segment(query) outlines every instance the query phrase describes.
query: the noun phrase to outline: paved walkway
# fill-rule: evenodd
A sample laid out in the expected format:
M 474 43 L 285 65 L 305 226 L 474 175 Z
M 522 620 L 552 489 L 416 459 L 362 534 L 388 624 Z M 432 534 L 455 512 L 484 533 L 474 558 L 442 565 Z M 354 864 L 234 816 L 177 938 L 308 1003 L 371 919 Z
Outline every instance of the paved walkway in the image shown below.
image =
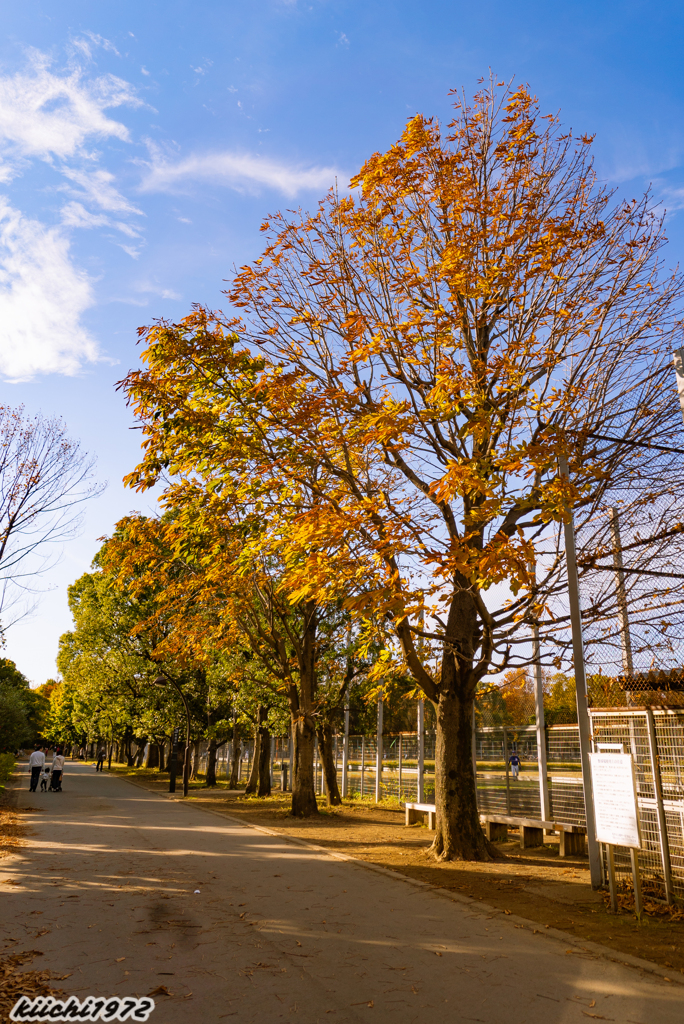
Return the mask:
M 24 776 L 19 804 L 45 810 L 31 819 L 30 845 L 0 864 L 2 906 L 0 933 L 7 950 L 40 949 L 46 954 L 31 965 L 72 975 L 61 984 L 70 995 L 144 995 L 163 985 L 172 995 L 159 997 L 150 1024 L 216 1024 L 232 1020 L 270 1024 L 277 1021 L 400 1024 L 469 1021 L 500 1024 L 586 1024 L 591 1019 L 647 1024 L 680 1024 L 684 1013 L 684 987 L 598 957 L 578 955 L 578 946 L 517 927 L 502 915 L 490 915 L 475 903 L 463 904 L 349 862 L 345 862 L 143 790 L 89 766 L 67 763 L 63 794 L 30 794 Z

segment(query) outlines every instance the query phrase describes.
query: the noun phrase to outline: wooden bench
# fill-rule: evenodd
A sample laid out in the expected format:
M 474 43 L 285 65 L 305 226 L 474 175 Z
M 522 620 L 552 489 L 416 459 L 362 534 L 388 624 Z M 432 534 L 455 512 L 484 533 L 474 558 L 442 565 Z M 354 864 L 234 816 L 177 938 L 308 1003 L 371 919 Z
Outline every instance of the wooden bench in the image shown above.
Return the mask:
M 565 857 L 585 853 L 585 843 L 586 827 L 577 825 L 512 816 L 484 813 L 480 815 L 487 839 L 491 841 L 507 840 L 509 827 L 518 827 L 520 836 L 520 845 L 523 850 L 544 845 L 544 831 L 557 831 L 559 835 L 559 857 Z M 428 828 L 433 831 L 436 826 L 436 806 L 432 804 L 407 802 L 405 806 L 407 827 L 427 817 Z
M 480 818 L 484 825 L 487 838 L 491 841 L 506 839 L 508 835 L 508 827 L 518 827 L 520 835 L 520 847 L 525 849 L 543 845 L 545 831 L 557 831 L 559 835 L 559 856 L 564 857 L 585 853 L 586 827 L 566 823 L 495 814 L 481 814 Z
M 428 829 L 435 830 L 436 826 L 436 805 L 425 803 L 405 803 L 406 822 L 406 826 L 414 825 L 418 820 L 424 820 L 424 816 L 427 816 Z

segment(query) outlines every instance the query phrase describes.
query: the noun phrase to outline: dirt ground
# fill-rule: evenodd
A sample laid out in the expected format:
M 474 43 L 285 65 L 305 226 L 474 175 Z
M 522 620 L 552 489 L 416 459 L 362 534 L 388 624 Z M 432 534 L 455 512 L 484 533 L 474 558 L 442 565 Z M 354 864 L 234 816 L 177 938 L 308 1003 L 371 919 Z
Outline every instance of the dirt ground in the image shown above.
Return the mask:
M 205 807 L 396 871 L 440 888 L 452 890 L 538 924 L 563 930 L 580 939 L 596 942 L 622 952 L 637 956 L 684 974 L 684 910 L 678 907 L 672 916 L 664 917 L 662 905 L 646 901 L 647 910 L 640 922 L 627 909 L 616 915 L 609 910 L 606 894 L 591 891 L 587 857 L 558 859 L 558 842 L 549 836 L 543 848 L 522 851 L 516 838 L 496 845 L 502 858 L 486 864 L 467 862 L 436 863 L 427 853 L 433 835 L 423 826 L 405 827 L 403 811 L 350 800 L 340 808 L 330 809 L 323 806 L 317 819 L 297 820 L 288 815 L 289 795 L 278 793 L 267 799 L 249 798 L 227 791 L 224 785 L 210 791 L 198 783 L 192 784 L 188 800 Z M 151 790 L 168 793 L 168 777 L 155 771 L 112 766 L 112 770 Z M 182 800 L 182 786 L 174 797 Z

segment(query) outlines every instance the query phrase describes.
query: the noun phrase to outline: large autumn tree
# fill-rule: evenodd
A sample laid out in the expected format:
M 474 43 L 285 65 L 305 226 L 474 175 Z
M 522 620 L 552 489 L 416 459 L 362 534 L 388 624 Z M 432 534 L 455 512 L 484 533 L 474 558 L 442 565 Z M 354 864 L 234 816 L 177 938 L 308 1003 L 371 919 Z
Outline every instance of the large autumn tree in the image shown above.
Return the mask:
M 663 230 L 648 197 L 625 203 L 596 181 L 588 138 L 576 138 L 540 110 L 528 90 L 490 83 L 470 104 L 457 99 L 453 121 L 443 130 L 435 121 L 417 115 L 390 151 L 372 156 L 353 180 L 350 195 L 328 194 L 314 214 L 276 215 L 263 225 L 268 241 L 261 257 L 240 271 L 227 293 L 237 315 L 184 322 L 186 404 L 196 420 L 209 412 L 203 389 L 208 376 L 236 404 L 260 441 L 248 466 L 234 463 L 229 471 L 240 476 L 284 481 L 303 499 L 280 533 L 288 592 L 301 602 L 346 594 L 347 607 L 362 617 L 372 612 L 392 624 L 405 664 L 436 711 L 437 857 L 485 859 L 492 855 L 479 824 L 471 751 L 474 696 L 482 678 L 530 659 L 527 647 L 533 624 L 551 644 L 565 620 L 553 600 L 564 588 L 561 522 L 569 505 L 591 510 L 607 488 L 628 487 L 648 472 L 633 443 L 646 436 L 667 446 L 678 427 L 672 404 L 670 349 L 680 343 L 681 279 L 662 270 Z M 126 383 L 148 432 L 146 464 L 158 473 L 176 434 L 187 427 L 187 414 L 154 412 L 142 374 Z M 250 394 L 233 387 L 237 338 L 263 357 Z M 148 334 L 147 365 L 160 366 L 158 329 Z M 559 473 L 559 456 L 568 460 L 569 476 Z M 210 432 L 203 449 L 210 455 L 216 440 Z M 223 418 L 238 429 L 233 410 Z

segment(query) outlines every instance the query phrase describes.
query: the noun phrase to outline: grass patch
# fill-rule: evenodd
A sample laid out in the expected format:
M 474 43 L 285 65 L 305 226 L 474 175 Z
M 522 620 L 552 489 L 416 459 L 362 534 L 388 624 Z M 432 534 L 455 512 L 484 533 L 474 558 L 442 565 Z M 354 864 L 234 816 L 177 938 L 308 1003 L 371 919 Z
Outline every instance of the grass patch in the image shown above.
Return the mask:
M 7 781 L 8 781 L 14 770 L 16 762 L 15 756 L 10 753 L 2 753 L 0 756 L 0 789 L 4 789 Z

